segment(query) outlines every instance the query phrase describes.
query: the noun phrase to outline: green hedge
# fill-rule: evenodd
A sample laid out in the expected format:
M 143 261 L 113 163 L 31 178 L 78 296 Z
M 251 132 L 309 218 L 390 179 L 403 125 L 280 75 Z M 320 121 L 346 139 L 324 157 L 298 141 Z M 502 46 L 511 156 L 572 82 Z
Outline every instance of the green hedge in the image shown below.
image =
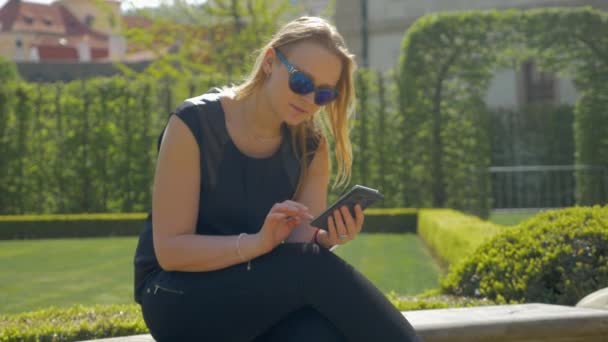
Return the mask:
M 490 222 L 484 221 L 477 217 L 464 214 L 451 209 L 420 209 L 418 215 L 418 232 L 420 236 L 437 256 L 449 265 L 453 265 L 465 257 L 474 252 L 474 250 L 486 240 L 506 228 Z
M 139 306 L 134 304 L 132 305 L 97 305 L 88 307 L 79 305 L 68 308 L 52 308 L 26 313 L 7 315 L 0 315 L 0 342 L 36 342 L 79 341 L 106 337 L 123 336 L 148 333 Z
M 139 213 L 132 214 L 81 214 L 59 215 L 28 215 L 20 216 L 14 215 L 0 216 L 0 240 L 13 239 L 61 238 L 80 237 L 125 236 L 134 236 L 139 234 L 143 228 L 144 222 L 147 214 Z
M 17 239 L 23 239 L 89 237 L 127 236 L 137 236 L 142 231 L 147 213 L 132 213 L 130 214 L 79 214 L 57 215 L 14 215 L 0 216 L 0 240 Z M 367 233 L 396 232 L 402 233 L 409 232 L 416 233 L 417 217 L 417 209 L 373 209 L 369 208 L 365 213 L 365 221 L 363 231 Z
M 603 138 L 608 135 L 608 55 L 603 47 L 608 46 L 608 12 L 586 7 L 572 8 L 547 8 L 516 10 L 495 10 L 431 13 L 420 18 L 408 28 L 402 44 L 399 71 L 399 110 L 403 117 L 398 123 L 402 131 L 400 145 L 406 147 L 399 156 L 401 175 L 399 181 L 405 184 L 404 191 L 413 195 L 416 201 L 406 205 L 422 207 L 448 207 L 487 217 L 491 206 L 491 180 L 487 168 L 491 163 L 488 110 L 484 99 L 496 70 L 506 67 L 511 68 L 532 58 L 542 71 L 565 74 L 573 79 L 581 96 L 576 102 L 573 128 L 575 139 L 575 164 L 608 167 L 608 140 Z M 576 172 L 576 204 L 588 205 L 607 202 L 605 196 L 596 196 L 596 190 L 607 185 L 600 173 Z
M 139 305 L 135 304 L 127 305 L 101 305 L 89 306 L 77 305 L 67 308 L 52 308 L 31 312 L 7 315 L 0 315 L 0 342 L 8 342 L 79 341 L 91 339 L 133 335 L 149 333 L 143 319 Z M 394 293 L 388 293 L 387 297 L 396 308 L 401 311 L 487 305 L 495 304 L 490 301 L 482 299 L 462 298 L 452 296 L 433 294 L 423 295 L 416 297 L 399 297 Z
M 442 283 L 442 289 L 448 293 L 467 296 L 484 296 L 502 303 L 534 302 L 573 305 L 586 295 L 608 285 L 608 206 L 570 208 L 542 213 L 512 228 L 505 230 L 484 244 L 479 249 L 451 271 Z
M 403 208 L 381 209 L 370 208 L 365 211 L 365 217 L 364 226 L 362 230 L 363 233 L 416 233 L 418 210 L 410 208 Z

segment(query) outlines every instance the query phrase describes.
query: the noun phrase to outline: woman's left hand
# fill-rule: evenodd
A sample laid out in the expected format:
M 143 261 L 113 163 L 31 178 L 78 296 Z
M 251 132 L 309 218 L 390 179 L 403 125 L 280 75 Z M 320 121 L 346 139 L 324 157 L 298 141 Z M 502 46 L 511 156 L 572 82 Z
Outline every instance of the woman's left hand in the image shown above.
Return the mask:
M 318 242 L 324 247 L 328 248 L 334 245 L 342 245 L 354 239 L 360 232 L 362 228 L 364 220 L 363 212 L 360 205 L 358 203 L 355 207 L 355 217 L 353 217 L 346 206 L 334 211 L 333 215 L 328 217 L 328 231 L 322 229 L 318 232 L 317 237 Z

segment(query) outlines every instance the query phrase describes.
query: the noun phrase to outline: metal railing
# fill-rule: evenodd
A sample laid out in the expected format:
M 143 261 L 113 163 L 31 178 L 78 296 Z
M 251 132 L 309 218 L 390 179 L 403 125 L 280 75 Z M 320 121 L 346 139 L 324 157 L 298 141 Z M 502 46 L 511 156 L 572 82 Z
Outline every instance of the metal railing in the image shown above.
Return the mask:
M 576 197 L 576 174 L 587 176 L 595 182 L 590 189 L 589 199 L 594 203 L 601 204 L 606 203 L 608 196 L 608 169 L 602 166 L 584 165 L 535 165 L 531 166 L 497 166 L 488 168 L 492 186 L 493 209 L 539 208 L 554 208 L 574 206 L 577 202 Z

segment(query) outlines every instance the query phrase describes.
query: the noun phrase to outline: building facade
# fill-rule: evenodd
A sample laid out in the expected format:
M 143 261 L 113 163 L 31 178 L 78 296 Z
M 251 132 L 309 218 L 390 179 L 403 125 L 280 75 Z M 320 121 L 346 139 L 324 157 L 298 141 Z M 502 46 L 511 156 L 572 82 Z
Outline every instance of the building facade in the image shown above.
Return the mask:
M 120 34 L 121 26 L 120 1 L 106 0 L 102 4 L 94 0 L 58 0 L 48 5 L 18 0 L 9 0 L 0 10 L 0 55 L 17 62 L 39 62 L 68 61 L 75 62 L 114 61 L 122 59 L 126 52 L 126 41 Z

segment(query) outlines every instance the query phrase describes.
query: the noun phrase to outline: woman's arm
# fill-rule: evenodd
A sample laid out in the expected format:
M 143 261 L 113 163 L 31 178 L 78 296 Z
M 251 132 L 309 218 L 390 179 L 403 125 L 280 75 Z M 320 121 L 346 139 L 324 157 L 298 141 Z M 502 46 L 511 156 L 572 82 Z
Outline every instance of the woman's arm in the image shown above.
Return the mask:
M 326 197 L 329 179 L 329 150 L 326 140 L 322 139 L 314 158 L 311 164 L 309 172 L 306 176 L 301 193 L 295 201 L 307 206 L 311 215 L 315 217 L 321 214 L 326 206 Z M 354 218 L 348 209 L 344 206 L 335 211 L 330 217 L 328 221 L 328 230 L 320 229 L 316 237 L 316 241 L 321 245 L 332 250 L 338 246 L 347 243 L 355 238 L 361 231 L 364 220 L 364 215 L 360 205 L 356 205 L 354 209 L 355 213 Z M 301 224 L 294 229 L 287 240 L 289 242 L 310 242 L 313 238 L 316 228 L 310 227 L 310 220 L 304 220 Z
M 154 249 L 159 263 L 164 270 L 195 271 L 206 271 L 220 269 L 243 262 L 237 251 L 237 236 L 195 235 L 195 228 L 198 216 L 200 183 L 201 179 L 199 148 L 192 133 L 185 123 L 175 115 L 171 115 L 162 139 L 155 174 L 153 193 L 152 216 Z M 239 244 L 241 254 L 247 261 L 272 250 L 272 246 L 265 246 L 261 243 L 259 233 L 241 237 Z
M 325 209 L 327 205 L 327 193 L 330 174 L 329 165 L 329 148 L 326 138 L 321 138 L 313 159 L 309 167 L 308 173 L 303 181 L 302 190 L 295 201 L 304 205 L 309 209 L 309 213 L 315 217 L 322 213 Z M 310 221 L 306 220 L 294 229 L 286 241 L 289 242 L 310 242 L 316 229 L 309 225 Z

